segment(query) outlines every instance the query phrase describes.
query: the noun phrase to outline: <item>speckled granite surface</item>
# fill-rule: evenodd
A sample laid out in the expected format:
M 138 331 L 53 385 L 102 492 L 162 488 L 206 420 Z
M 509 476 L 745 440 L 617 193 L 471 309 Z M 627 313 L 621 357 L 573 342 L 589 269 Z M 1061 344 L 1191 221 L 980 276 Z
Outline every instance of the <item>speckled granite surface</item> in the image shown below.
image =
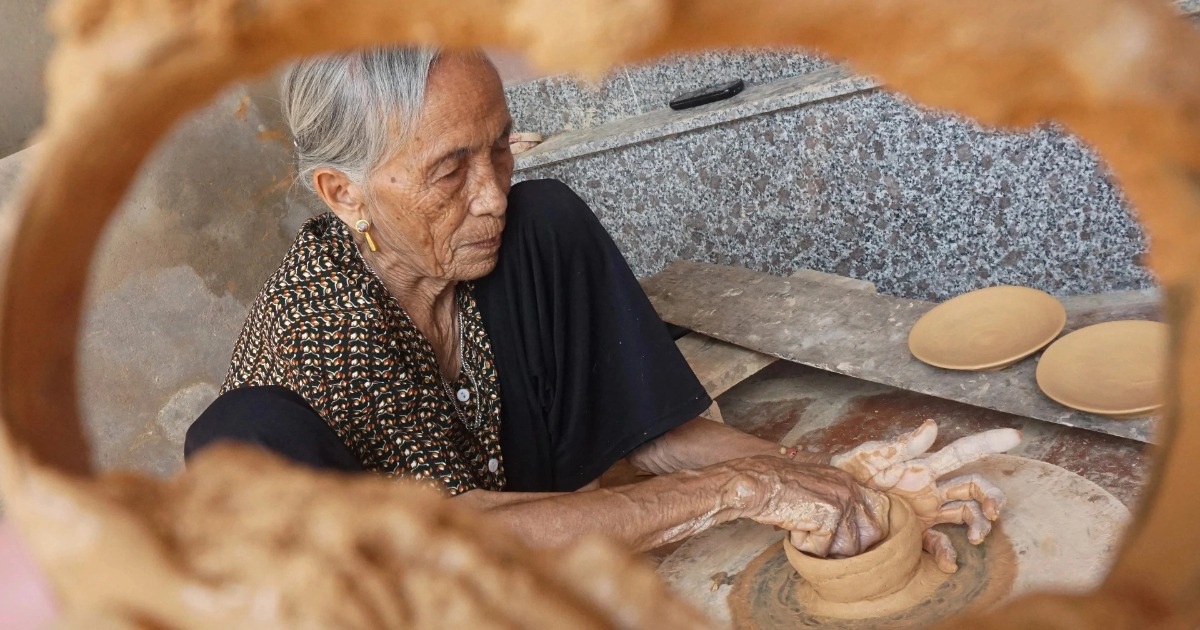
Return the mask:
M 742 77 L 748 84 L 757 84 L 806 73 L 828 66 L 828 61 L 795 51 L 714 51 L 694 55 L 669 57 L 653 63 L 617 68 L 596 85 L 566 77 L 552 77 L 505 87 L 516 128 L 551 135 L 561 131 L 582 129 L 664 108 L 675 94 Z
M 518 178 L 556 177 L 570 184 L 589 202 L 616 239 L 639 277 L 654 274 L 676 258 L 738 265 L 783 276 L 805 267 L 871 281 L 885 294 L 939 301 L 972 289 L 1007 283 L 1037 287 L 1058 294 L 1082 294 L 1150 287 L 1151 279 L 1138 262 L 1146 247 L 1139 230 L 1097 158 L 1079 142 L 1048 128 L 1020 134 L 986 131 L 969 122 L 915 107 L 901 98 L 875 89 L 798 108 L 731 122 L 518 172 Z

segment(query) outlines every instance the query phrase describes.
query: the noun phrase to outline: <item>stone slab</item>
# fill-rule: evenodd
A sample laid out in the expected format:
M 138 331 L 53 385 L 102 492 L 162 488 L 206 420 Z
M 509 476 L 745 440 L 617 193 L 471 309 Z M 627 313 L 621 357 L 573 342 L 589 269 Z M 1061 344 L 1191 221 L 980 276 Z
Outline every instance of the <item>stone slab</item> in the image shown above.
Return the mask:
M 692 131 L 731 121 L 821 101 L 877 87 L 879 83 L 874 79 L 855 75 L 845 67 L 836 66 L 763 84 L 747 86 L 743 92 L 729 99 L 703 106 L 677 111 L 664 107 L 642 114 L 619 119 L 597 126 L 568 131 L 549 137 L 542 143 L 518 156 L 515 163 L 517 172 L 630 145 Z
M 734 386 L 778 360 L 774 357 L 700 334 L 691 333 L 677 340 L 677 346 L 710 396 L 716 398 Z
M 872 282 L 810 269 L 801 269 L 791 274 L 790 277 L 802 280 L 821 283 L 850 290 L 865 291 L 869 293 L 876 293 L 876 286 Z
M 613 68 L 601 79 L 593 81 L 568 75 L 549 76 L 505 85 L 506 96 L 517 129 L 552 135 L 563 132 L 597 126 L 667 107 L 669 100 L 679 93 L 740 78 L 748 85 L 767 83 L 781 78 L 797 76 L 832 65 L 831 60 L 792 49 L 737 49 L 696 51 Z
M 706 335 L 787 360 L 878 383 L 998 411 L 1145 442 L 1152 440 L 1153 419 L 1117 420 L 1070 410 L 1042 395 L 1035 382 L 1036 355 L 999 372 L 956 372 L 932 367 L 913 359 L 907 348 L 908 330 L 934 303 L 867 293 L 796 278 L 782 278 L 739 268 L 692 262 L 677 262 L 642 284 L 662 319 Z M 1068 325 L 1078 325 L 1079 313 L 1069 314 Z M 1098 312 L 1093 308 L 1087 317 L 1095 318 Z

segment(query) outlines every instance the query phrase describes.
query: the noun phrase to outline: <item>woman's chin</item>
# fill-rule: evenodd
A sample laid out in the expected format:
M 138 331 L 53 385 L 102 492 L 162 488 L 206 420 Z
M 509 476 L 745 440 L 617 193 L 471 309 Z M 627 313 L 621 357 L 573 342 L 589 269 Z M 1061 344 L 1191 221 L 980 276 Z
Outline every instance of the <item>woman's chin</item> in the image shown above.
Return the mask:
M 473 260 L 470 264 L 464 266 L 463 271 L 457 274 L 459 281 L 474 281 L 489 275 L 495 268 L 497 264 L 498 258 L 497 252 L 492 252 L 486 256 L 480 256 L 478 262 Z

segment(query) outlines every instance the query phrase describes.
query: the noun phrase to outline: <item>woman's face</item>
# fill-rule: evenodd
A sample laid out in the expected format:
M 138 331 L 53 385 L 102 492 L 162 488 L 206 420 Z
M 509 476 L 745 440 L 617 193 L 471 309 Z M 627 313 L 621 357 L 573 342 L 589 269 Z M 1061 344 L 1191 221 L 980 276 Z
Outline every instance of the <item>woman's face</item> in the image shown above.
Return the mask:
M 500 78 L 490 63 L 480 57 L 447 53 L 434 64 L 428 82 L 423 109 L 409 140 L 399 153 L 374 173 L 368 183 L 373 195 L 366 202 L 365 214 L 372 224 L 372 237 L 390 264 L 401 264 L 418 276 L 457 281 L 473 280 L 489 274 L 496 264 L 514 163 L 508 140 L 512 125 Z

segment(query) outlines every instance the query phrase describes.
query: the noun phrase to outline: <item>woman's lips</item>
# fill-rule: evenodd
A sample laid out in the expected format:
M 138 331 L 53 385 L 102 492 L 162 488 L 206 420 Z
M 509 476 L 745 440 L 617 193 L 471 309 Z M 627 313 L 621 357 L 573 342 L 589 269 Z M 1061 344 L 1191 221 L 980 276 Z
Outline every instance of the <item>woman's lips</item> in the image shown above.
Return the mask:
M 487 250 L 499 248 L 501 240 L 499 236 L 488 239 L 479 241 L 468 244 L 466 247 L 473 249 L 478 249 Z

